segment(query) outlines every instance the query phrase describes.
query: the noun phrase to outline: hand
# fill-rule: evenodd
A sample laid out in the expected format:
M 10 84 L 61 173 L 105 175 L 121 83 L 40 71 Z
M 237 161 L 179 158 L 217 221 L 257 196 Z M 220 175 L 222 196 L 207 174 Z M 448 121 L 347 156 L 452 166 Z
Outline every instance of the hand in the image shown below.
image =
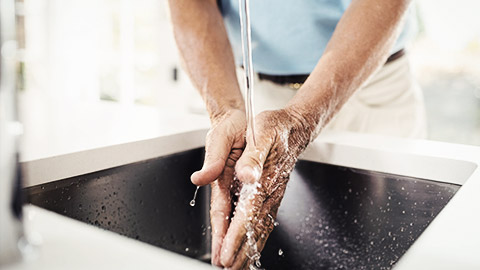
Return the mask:
M 231 187 L 233 183 L 235 163 L 241 155 L 245 146 L 245 137 L 246 125 L 245 112 L 241 110 L 232 110 L 225 113 L 212 119 L 212 127 L 207 135 L 206 142 L 206 154 L 204 164 L 201 170 L 192 174 L 191 179 L 195 185 L 205 185 L 211 183 L 211 206 L 210 211 L 212 231 L 212 263 L 220 267 L 220 254 L 221 246 L 229 224 L 229 220 L 231 213 L 232 200 Z
M 221 249 L 220 260 L 221 265 L 233 269 L 242 269 L 259 258 L 259 253 L 263 248 L 269 235 L 274 227 L 274 220 L 284 194 L 289 177 L 299 155 L 306 148 L 315 129 L 313 121 L 309 123 L 303 116 L 292 109 L 263 112 L 257 116 L 255 126 L 256 146 L 253 142 L 251 134 L 247 134 L 247 142 L 246 147 L 235 167 L 236 175 L 238 179 L 233 182 L 217 183 L 217 192 L 213 193 L 219 198 L 218 190 L 232 188 L 231 194 L 233 199 L 238 198 L 232 220 L 225 235 Z M 224 234 L 229 216 L 230 203 L 221 208 L 212 196 L 212 211 L 219 219 L 223 218 L 222 226 L 212 224 L 213 229 L 221 229 L 221 234 Z M 218 242 L 214 242 L 213 262 L 218 263 Z M 231 201 L 233 200 L 222 196 L 223 201 Z M 214 207 L 223 211 L 213 211 Z M 227 192 L 223 191 L 221 195 L 226 196 Z M 213 235 L 220 233 L 215 231 Z

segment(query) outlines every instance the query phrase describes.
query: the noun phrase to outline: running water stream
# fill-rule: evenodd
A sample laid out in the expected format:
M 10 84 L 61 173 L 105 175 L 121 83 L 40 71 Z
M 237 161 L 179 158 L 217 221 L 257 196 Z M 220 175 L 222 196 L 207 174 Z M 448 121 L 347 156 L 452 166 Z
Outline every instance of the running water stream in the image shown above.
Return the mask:
M 243 66 L 245 70 L 245 78 L 244 82 L 246 95 L 245 96 L 246 111 L 247 125 L 247 129 L 250 133 L 246 133 L 251 135 L 254 145 L 256 145 L 255 135 L 254 128 L 254 119 L 255 121 L 253 94 L 254 96 L 254 77 L 251 42 L 251 31 L 250 16 L 249 11 L 250 9 L 249 0 L 239 0 L 239 12 L 241 31 L 242 48 L 243 62 Z
M 242 46 L 243 66 L 245 70 L 245 81 L 244 79 L 245 93 L 246 114 L 247 122 L 247 136 L 251 136 L 252 141 L 255 147 L 256 145 L 254 124 L 255 122 L 254 105 L 254 78 L 253 61 L 251 43 L 251 34 L 250 9 L 249 0 L 239 0 L 239 11 L 241 34 Z M 255 220 L 250 220 L 246 225 L 246 234 L 247 240 L 246 242 L 249 246 L 249 251 L 246 253 L 250 260 L 250 265 L 248 266 L 250 270 L 255 270 L 260 269 L 261 265 L 260 260 L 260 253 L 257 249 L 257 239 L 255 239 L 254 228 Z M 246 199 L 249 200 L 254 200 L 252 198 L 257 191 L 257 186 L 254 184 L 250 184 L 253 189 L 244 183 L 241 193 L 249 193 Z M 244 213 L 248 216 L 249 216 L 249 213 Z

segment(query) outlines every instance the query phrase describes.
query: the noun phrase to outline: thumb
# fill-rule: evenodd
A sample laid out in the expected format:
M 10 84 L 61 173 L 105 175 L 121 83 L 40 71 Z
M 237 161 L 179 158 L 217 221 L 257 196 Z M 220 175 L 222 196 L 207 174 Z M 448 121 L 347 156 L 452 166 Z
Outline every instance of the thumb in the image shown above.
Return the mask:
M 270 139 L 265 138 L 256 141 L 256 145 L 251 139 L 247 145 L 241 157 L 237 162 L 236 167 L 236 174 L 239 179 L 243 182 L 252 183 L 260 179 L 265 161 L 270 151 L 272 144 L 272 140 Z
M 216 180 L 220 175 L 223 171 L 227 159 L 233 145 L 233 141 L 224 132 L 220 132 L 216 130 L 211 130 L 208 134 L 206 140 L 206 151 L 205 158 L 203 166 L 201 170 L 196 172 L 191 175 L 191 180 L 193 184 L 200 186 L 206 185 Z

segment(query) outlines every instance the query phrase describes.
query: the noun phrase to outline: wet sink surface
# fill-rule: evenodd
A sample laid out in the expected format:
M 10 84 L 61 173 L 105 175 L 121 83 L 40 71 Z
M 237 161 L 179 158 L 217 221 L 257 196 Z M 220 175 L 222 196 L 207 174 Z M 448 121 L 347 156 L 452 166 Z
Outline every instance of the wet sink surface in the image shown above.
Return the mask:
M 460 186 L 456 185 L 306 161 L 299 161 L 293 173 L 278 215 L 279 226 L 274 229 L 262 254 L 262 265 L 267 269 L 390 269 L 406 251 L 453 196 Z M 195 208 L 188 205 L 196 188 L 189 181 L 190 174 L 201 167 L 203 159 L 203 148 L 188 151 L 54 182 L 24 189 L 29 202 L 60 214 L 160 247 L 208 262 L 210 257 L 209 196 L 209 188 L 200 188 Z

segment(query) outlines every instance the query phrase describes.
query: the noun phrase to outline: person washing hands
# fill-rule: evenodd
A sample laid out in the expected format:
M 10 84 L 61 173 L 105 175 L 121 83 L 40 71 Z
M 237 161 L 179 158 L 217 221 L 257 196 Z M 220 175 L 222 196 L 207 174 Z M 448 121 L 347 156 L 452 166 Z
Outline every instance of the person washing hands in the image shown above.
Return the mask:
M 372 133 L 408 137 L 424 137 L 426 125 L 421 91 L 411 74 L 404 48 L 414 32 L 414 19 L 410 0 L 346 0 L 342 1 L 312 0 L 251 0 L 250 4 L 255 80 L 255 111 L 259 112 L 255 122 L 255 145 L 247 132 L 244 100 L 237 78 L 242 76 L 242 62 L 240 26 L 237 0 L 169 0 L 170 13 L 176 41 L 186 69 L 191 80 L 202 96 L 211 120 L 211 128 L 206 139 L 206 154 L 203 167 L 190 177 L 195 185 L 211 185 L 212 264 L 237 270 L 244 268 L 255 259 L 250 252 L 252 243 L 261 252 L 274 225 L 274 221 L 286 188 L 286 183 L 298 157 L 322 129 Z

